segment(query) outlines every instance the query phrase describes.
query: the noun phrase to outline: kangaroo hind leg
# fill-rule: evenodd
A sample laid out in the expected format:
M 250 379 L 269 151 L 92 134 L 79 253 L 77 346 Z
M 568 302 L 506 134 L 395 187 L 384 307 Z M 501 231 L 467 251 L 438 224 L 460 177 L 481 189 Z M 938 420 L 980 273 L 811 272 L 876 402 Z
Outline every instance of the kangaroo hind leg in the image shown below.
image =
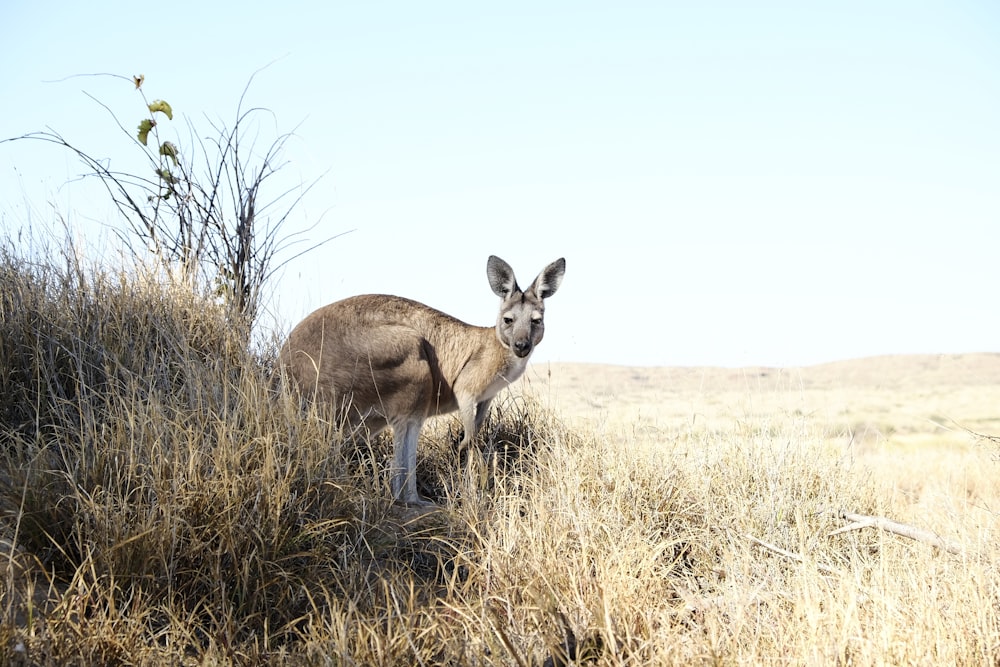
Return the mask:
M 423 420 L 413 419 L 405 419 L 393 424 L 394 442 L 394 457 L 391 481 L 392 494 L 395 502 L 411 506 L 421 506 L 434 504 L 420 496 L 416 483 L 416 458 L 419 435 Z

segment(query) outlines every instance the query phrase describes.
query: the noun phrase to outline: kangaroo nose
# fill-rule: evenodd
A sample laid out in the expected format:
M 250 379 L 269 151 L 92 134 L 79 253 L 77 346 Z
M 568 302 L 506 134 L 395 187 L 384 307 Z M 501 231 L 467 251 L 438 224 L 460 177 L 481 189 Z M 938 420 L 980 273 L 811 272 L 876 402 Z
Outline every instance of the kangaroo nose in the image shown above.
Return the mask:
M 531 344 L 530 340 L 518 340 L 520 341 L 515 341 L 513 345 L 515 353 L 518 357 L 523 357 L 527 355 L 527 353 L 531 351 Z

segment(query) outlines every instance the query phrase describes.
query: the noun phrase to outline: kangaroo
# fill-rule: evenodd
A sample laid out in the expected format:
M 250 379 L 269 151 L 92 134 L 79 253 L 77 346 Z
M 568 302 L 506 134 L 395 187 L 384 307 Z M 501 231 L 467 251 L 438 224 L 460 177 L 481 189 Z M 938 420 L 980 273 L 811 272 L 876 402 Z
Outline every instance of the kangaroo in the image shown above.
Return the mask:
M 280 353 L 281 368 L 301 392 L 333 405 L 352 429 L 365 428 L 372 436 L 391 426 L 394 439 L 394 458 L 391 471 L 391 489 L 394 501 L 408 505 L 433 505 L 418 494 L 415 473 L 418 436 L 426 418 L 458 411 L 465 429 L 459 449 L 467 447 L 487 416 L 492 398 L 522 375 L 532 352 L 544 336 L 544 300 L 556 293 L 565 272 L 565 260 L 561 258 L 548 265 L 525 291 L 520 290 L 511 266 L 497 256 L 489 256 L 486 273 L 493 292 L 502 299 L 495 327 L 475 327 L 416 301 L 392 295 L 360 295 L 329 304 L 311 313 L 292 330 Z

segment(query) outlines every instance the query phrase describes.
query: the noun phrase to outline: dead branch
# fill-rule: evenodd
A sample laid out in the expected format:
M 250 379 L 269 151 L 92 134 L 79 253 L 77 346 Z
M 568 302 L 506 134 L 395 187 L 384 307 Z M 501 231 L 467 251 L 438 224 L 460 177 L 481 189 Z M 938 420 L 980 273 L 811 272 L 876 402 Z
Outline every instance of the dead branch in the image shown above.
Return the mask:
M 749 534 L 744 534 L 744 537 L 751 542 L 763 548 L 795 561 L 801 563 L 805 562 L 804 557 L 794 552 L 789 551 L 770 543 L 764 541 Z M 831 567 L 816 563 L 816 568 L 821 572 L 828 574 L 840 574 L 838 571 Z
M 859 514 L 845 511 L 830 510 L 839 518 L 853 523 L 828 534 L 831 536 L 853 530 L 872 527 L 933 546 L 941 550 L 957 555 L 965 555 L 965 550 L 961 544 L 945 539 L 930 531 L 904 524 L 882 517 Z
M 930 545 L 945 552 L 961 556 L 966 553 L 962 544 L 945 539 L 933 532 L 891 520 L 884 517 L 866 515 L 840 510 L 827 510 L 838 518 L 852 522 L 850 524 L 827 534 L 831 536 L 866 528 L 875 528 Z M 800 563 L 806 562 L 803 556 L 762 540 L 750 534 L 744 534 L 745 539 L 767 550 Z M 828 574 L 839 574 L 835 569 L 816 563 L 817 570 Z

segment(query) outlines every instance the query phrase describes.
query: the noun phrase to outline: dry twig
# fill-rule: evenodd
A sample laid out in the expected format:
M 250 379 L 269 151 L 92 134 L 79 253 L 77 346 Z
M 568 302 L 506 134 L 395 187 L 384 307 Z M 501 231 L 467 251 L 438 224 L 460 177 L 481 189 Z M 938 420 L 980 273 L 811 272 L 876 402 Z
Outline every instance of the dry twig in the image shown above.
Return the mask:
M 841 519 L 853 522 L 848 525 L 831 532 L 827 536 L 833 536 L 855 530 L 872 527 L 933 546 L 939 549 L 955 555 L 965 555 L 965 550 L 961 544 L 943 538 L 933 532 L 891 520 L 884 517 L 866 515 L 839 510 L 828 511 Z M 744 534 L 745 538 L 755 544 L 770 551 L 800 563 L 805 562 L 804 556 L 764 541 L 750 534 Z M 837 574 L 836 569 L 817 563 L 816 567 L 820 571 L 827 574 Z
M 804 562 L 804 557 L 797 553 L 789 551 L 770 543 L 764 541 L 749 534 L 744 534 L 744 537 L 751 542 L 761 547 L 790 559 L 800 563 Z M 839 574 L 837 570 L 816 562 L 816 568 L 821 572 L 828 574 Z
M 851 524 L 829 533 L 829 536 L 863 528 L 872 527 L 882 530 L 933 546 L 944 551 L 957 555 L 962 555 L 966 552 L 961 544 L 943 538 L 933 532 L 898 522 L 882 517 L 859 514 L 845 511 L 832 511 L 838 518 L 853 522 Z

